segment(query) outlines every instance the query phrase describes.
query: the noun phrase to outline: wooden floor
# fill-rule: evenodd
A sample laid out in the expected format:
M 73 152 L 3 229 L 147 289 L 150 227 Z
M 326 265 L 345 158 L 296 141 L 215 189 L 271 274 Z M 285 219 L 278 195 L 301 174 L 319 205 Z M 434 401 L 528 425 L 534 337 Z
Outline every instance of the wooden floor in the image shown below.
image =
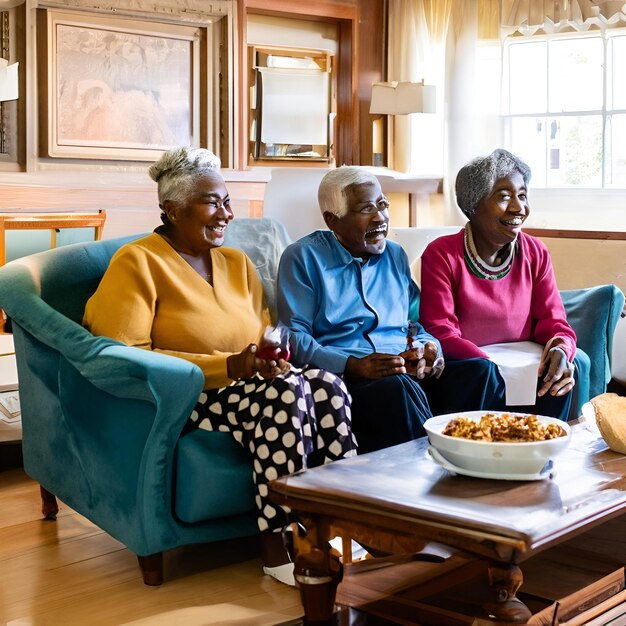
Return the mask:
M 0 625 L 13 626 L 140 626 L 202 626 L 206 625 L 267 626 L 288 622 L 303 615 L 298 592 L 263 575 L 256 541 L 249 540 L 182 549 L 165 554 L 165 583 L 160 587 L 148 587 L 143 584 L 135 556 L 115 540 L 63 504 L 56 522 L 42 521 L 38 485 L 29 479 L 20 468 L 0 471 Z

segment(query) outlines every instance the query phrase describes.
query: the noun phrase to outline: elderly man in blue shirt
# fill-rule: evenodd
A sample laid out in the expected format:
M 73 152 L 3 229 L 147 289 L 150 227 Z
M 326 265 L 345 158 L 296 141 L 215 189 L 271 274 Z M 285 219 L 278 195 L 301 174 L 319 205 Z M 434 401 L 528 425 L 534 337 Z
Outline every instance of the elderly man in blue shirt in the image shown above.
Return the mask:
M 281 256 L 278 283 L 278 317 L 290 330 L 294 362 L 321 368 L 343 375 L 352 398 L 352 425 L 361 453 L 401 443 L 424 435 L 423 422 L 433 415 L 423 386 L 441 397 L 441 384 L 432 382 L 444 372 L 444 362 L 439 343 L 416 322 L 418 302 L 418 289 L 411 277 L 407 255 L 397 243 L 386 240 L 389 224 L 388 203 L 375 176 L 362 167 L 343 166 L 328 172 L 321 181 L 318 193 L 319 206 L 329 230 L 319 230 L 290 245 Z M 491 397 L 496 380 L 480 374 L 477 382 L 473 371 L 469 396 L 467 388 L 460 392 L 464 410 L 480 409 L 486 396 Z

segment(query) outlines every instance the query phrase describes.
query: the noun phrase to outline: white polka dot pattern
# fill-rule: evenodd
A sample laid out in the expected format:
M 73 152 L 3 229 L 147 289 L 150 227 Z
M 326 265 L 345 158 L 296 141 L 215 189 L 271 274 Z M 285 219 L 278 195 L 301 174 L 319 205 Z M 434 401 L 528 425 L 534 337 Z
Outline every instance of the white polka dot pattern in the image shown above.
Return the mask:
M 256 489 L 255 501 L 258 512 L 257 520 L 260 531 L 279 530 L 287 523 L 289 508 L 275 505 L 269 500 L 267 482 L 297 471 L 356 454 L 356 444 L 352 433 L 350 419 L 350 397 L 342 380 L 334 374 L 319 369 L 305 369 L 287 373 L 267 381 L 259 377 L 234 383 L 225 389 L 204 391 L 189 420 L 188 427 L 231 433 L 234 439 L 248 450 L 252 458 L 253 476 Z

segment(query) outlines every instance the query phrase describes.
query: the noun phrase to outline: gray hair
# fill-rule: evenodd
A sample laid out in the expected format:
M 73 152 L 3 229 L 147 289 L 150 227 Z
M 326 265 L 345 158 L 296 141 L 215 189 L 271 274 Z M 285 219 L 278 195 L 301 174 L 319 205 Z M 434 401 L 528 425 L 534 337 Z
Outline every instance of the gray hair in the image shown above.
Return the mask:
M 167 200 L 178 203 L 185 203 L 197 179 L 209 173 L 219 172 L 221 163 L 219 158 L 208 149 L 191 147 L 180 147 L 165 152 L 158 161 L 151 166 L 148 171 L 149 175 L 158 185 L 158 197 L 160 206 Z
M 341 219 L 348 211 L 346 192 L 351 186 L 359 184 L 376 184 L 378 181 L 377 177 L 362 167 L 352 166 L 341 166 L 341 167 L 331 170 L 325 175 L 320 183 L 318 191 L 318 202 L 322 215 L 327 212 L 332 213 Z
M 455 186 L 457 205 L 470 220 L 473 216 L 477 206 L 491 193 L 497 180 L 506 177 L 515 172 L 521 174 L 526 185 L 528 185 L 531 175 L 531 170 L 529 166 L 516 156 L 504 149 L 496 149 L 488 156 L 476 158 L 460 169 L 457 175 Z

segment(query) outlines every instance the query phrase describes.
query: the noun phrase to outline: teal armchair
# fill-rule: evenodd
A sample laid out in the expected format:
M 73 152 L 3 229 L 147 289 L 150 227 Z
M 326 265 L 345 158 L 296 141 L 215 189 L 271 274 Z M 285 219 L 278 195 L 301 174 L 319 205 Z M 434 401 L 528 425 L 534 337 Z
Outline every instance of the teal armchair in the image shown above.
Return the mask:
M 138 556 L 146 584 L 162 583 L 162 552 L 177 546 L 253 535 L 257 532 L 251 464 L 248 454 L 227 433 L 198 430 L 181 437 L 181 432 L 203 386 L 204 377 L 199 367 L 178 358 L 133 348 L 104 337 L 94 337 L 80 325 L 85 303 L 96 288 L 114 252 L 133 237 L 67 246 L 19 259 L 0 268 L 0 305 L 12 320 L 18 368 L 23 428 L 23 455 L 25 471 L 41 485 L 43 514 L 55 519 L 58 508 L 55 496 L 123 543 Z M 289 241 L 285 229 L 272 219 L 235 219 L 228 228 L 226 245 L 242 248 L 253 260 L 262 279 L 270 306 L 274 307 L 276 274 L 280 254 Z
M 58 498 L 124 544 L 138 556 L 146 584 L 162 583 L 162 552 L 175 547 L 254 535 L 257 531 L 250 457 L 227 433 L 199 430 L 180 436 L 203 385 L 203 375 L 198 367 L 178 358 L 129 347 L 104 337 L 94 337 L 80 325 L 86 301 L 95 290 L 114 252 L 133 237 L 76 244 L 18 259 L 0 268 L 0 305 L 12 320 L 19 378 L 23 428 L 24 470 L 41 485 L 44 517 L 56 518 Z M 589 357 L 592 394 L 604 392 L 610 360 L 610 340 L 624 296 L 613 286 L 578 292 L 562 292 L 566 308 L 579 337 Z M 275 309 L 276 275 L 280 256 L 289 240 L 284 228 L 273 219 L 236 219 L 228 226 L 226 244 L 243 249 L 251 258 L 263 282 L 270 307 Z
M 576 333 L 578 347 L 588 358 L 588 372 L 581 371 L 575 392 L 578 398 L 576 415 L 580 416 L 582 405 L 590 399 L 605 392 L 611 377 L 612 347 L 614 333 L 624 306 L 624 294 L 616 285 L 601 285 L 586 289 L 564 290 L 560 292 L 566 312 L 568 321 Z

